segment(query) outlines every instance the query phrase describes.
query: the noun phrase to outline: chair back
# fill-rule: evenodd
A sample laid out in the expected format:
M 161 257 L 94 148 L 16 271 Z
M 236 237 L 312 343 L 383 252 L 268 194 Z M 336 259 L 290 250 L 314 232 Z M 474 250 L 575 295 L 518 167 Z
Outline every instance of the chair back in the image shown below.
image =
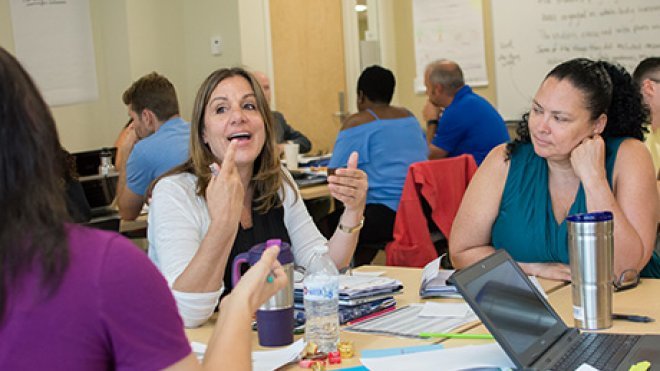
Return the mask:
M 448 239 L 451 231 L 451 227 L 468 184 L 477 169 L 476 162 L 471 155 L 465 154 L 457 157 L 435 160 L 431 160 L 414 163 L 409 167 L 394 225 L 393 241 L 386 246 L 386 265 L 422 267 L 438 256 L 429 232 L 428 223 L 422 208 L 422 198 L 427 202 L 431 209 L 431 219 Z

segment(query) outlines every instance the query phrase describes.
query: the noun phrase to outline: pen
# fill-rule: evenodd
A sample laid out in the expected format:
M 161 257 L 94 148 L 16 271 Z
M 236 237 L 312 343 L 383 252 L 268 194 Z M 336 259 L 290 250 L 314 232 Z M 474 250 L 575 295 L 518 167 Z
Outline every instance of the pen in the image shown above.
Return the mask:
M 638 322 L 645 323 L 652 322 L 656 321 L 652 318 L 647 316 L 622 314 L 614 313 L 612 315 L 612 319 L 615 320 L 625 320 L 633 322 Z
M 494 339 L 491 334 L 481 334 L 459 333 L 441 333 L 423 332 L 418 335 L 423 338 L 446 338 L 469 339 Z

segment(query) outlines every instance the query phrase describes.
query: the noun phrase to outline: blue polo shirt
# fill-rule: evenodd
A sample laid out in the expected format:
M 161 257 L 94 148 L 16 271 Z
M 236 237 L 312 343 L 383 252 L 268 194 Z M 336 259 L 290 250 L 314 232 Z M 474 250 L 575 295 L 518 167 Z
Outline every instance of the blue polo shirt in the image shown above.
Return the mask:
M 510 138 L 503 118 L 490 103 L 480 96 L 474 93 L 470 87 L 465 84 L 456 94 L 451 104 L 447 106 L 439 120 L 438 126 L 432 144 L 448 152 L 448 157 L 454 157 L 463 154 L 471 154 L 479 166 L 491 149 L 500 144 L 508 142 Z
M 130 154 L 126 165 L 127 187 L 136 194 L 144 196 L 147 189 L 151 182 L 167 171 L 187 160 L 189 154 L 190 124 L 178 116 L 167 121 L 153 134 L 137 142 Z

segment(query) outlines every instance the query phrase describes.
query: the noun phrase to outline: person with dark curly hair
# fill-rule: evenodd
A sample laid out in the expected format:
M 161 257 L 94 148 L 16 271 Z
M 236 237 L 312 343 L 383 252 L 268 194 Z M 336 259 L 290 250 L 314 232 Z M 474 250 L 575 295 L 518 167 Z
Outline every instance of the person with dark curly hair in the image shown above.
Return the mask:
M 642 126 L 647 116 L 639 90 L 629 74 L 622 67 L 607 62 L 578 58 L 559 64 L 546 76 L 533 100 L 531 111 L 523 117 L 517 131 L 519 138 L 508 145 L 501 145 L 492 150 L 469 185 L 453 225 L 449 245 L 451 260 L 456 268 L 466 267 L 499 249 L 506 249 L 528 274 L 556 280 L 570 280 L 566 217 L 570 214 L 608 210 L 614 215 L 614 271 L 618 278 L 624 272 L 641 271 L 643 276 L 660 277 L 660 258 L 653 253 L 658 209 L 658 195 L 655 189 L 655 174 L 650 156 L 642 141 L 645 130 Z

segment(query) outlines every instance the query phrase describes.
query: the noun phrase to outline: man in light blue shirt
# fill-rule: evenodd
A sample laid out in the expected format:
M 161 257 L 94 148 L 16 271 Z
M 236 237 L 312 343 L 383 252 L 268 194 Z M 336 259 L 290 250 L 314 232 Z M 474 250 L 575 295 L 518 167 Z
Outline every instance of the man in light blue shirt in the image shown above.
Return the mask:
M 125 137 L 118 147 L 120 161 L 117 165 L 119 176 L 117 187 L 118 208 L 121 218 L 125 220 L 133 220 L 139 215 L 145 201 L 146 192 L 152 181 L 167 171 L 185 161 L 189 154 L 188 148 L 190 133 L 190 124 L 179 117 L 179 108 L 175 90 L 171 82 L 162 75 L 153 72 L 135 81 L 124 93 L 122 99 L 127 106 L 132 122 L 129 126 Z

